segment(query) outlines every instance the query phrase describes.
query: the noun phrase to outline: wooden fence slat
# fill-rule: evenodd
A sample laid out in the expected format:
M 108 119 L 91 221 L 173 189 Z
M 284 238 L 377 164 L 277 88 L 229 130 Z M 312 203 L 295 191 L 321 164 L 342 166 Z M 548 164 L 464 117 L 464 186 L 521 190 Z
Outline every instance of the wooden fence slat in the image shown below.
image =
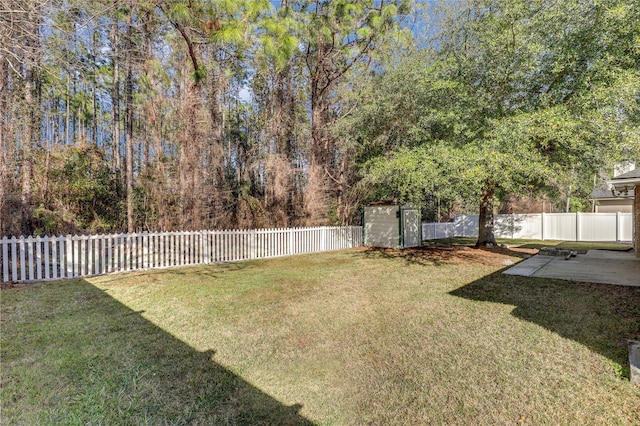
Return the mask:
M 29 280 L 34 280 L 35 276 L 34 275 L 34 240 L 31 236 L 27 239 L 27 243 L 28 265 L 28 269 L 29 275 L 28 273 Z
M 175 257 L 175 236 L 171 232 L 168 237 L 168 258 L 169 262 L 167 266 L 171 267 L 176 265 L 174 261 Z
M 220 262 L 220 243 L 219 232 L 214 230 L 213 237 L 214 258 L 214 262 Z
M 18 275 L 17 271 L 18 269 L 17 244 L 17 240 L 15 236 L 11 238 L 11 249 L 12 269 L 11 267 L 12 273 L 12 281 L 18 281 Z
M 80 276 L 86 276 L 90 268 L 87 260 L 88 256 L 88 245 L 90 240 L 86 236 L 82 236 L 80 242 L 81 242 L 80 257 Z
M 19 241 L 20 263 L 20 277 L 21 281 L 26 281 L 26 273 L 27 269 L 26 260 L 26 250 L 25 246 L 26 242 L 22 236 Z
M 131 259 L 132 255 L 131 251 L 132 243 L 132 236 L 129 234 L 124 234 L 122 249 L 123 251 L 123 271 L 129 271 L 130 269 Z
M 124 271 L 124 238 L 123 234 L 118 234 L 114 248 L 116 252 L 114 255 L 114 259 L 116 262 L 116 270 L 113 272 L 120 272 Z
M 195 263 L 196 253 L 195 254 L 196 245 L 195 236 L 193 232 L 188 233 L 189 255 L 189 264 L 192 264 L 191 265 Z
M 89 276 L 93 275 L 94 270 L 93 269 L 95 265 L 94 263 L 94 259 L 96 256 L 94 244 L 96 239 L 92 236 L 89 236 L 86 240 L 87 260 L 86 275 Z
M 51 254 L 52 258 L 52 279 L 56 280 L 58 277 L 58 265 L 62 263 L 58 261 L 58 246 L 60 242 L 60 238 L 58 237 L 52 237 L 52 244 L 51 248 L 52 252 Z M 60 254 L 62 251 L 61 249 Z
M 160 243 L 159 245 L 160 240 L 159 235 L 153 233 L 151 242 L 152 246 L 153 259 L 152 262 L 152 267 L 156 268 L 160 266 L 159 265 L 158 260 L 161 252 Z
M 114 262 L 113 253 L 114 249 L 113 244 L 113 235 L 109 234 L 106 238 L 105 242 L 106 246 L 106 272 L 104 273 L 109 273 L 113 272 L 113 260 Z
M 149 256 L 149 236 L 147 232 L 143 232 L 142 237 L 142 263 L 140 269 L 147 269 L 150 267 Z
M 97 275 L 100 274 L 100 259 L 101 255 L 100 250 L 100 242 L 101 238 L 99 236 L 94 238 L 90 239 L 91 243 L 91 249 L 90 249 L 93 253 L 93 275 Z
M 0 241 L 1 246 L 2 244 L 2 252 L 3 274 L 3 282 L 9 282 L 9 263 L 15 263 L 15 259 L 11 259 L 11 262 L 9 258 L 9 239 L 3 237 Z
M 100 274 L 103 275 L 107 273 L 106 260 L 107 256 L 106 241 L 108 237 L 106 235 L 102 235 L 100 238 L 100 270 Z
M 71 235 L 66 235 L 64 242 L 64 263 L 65 264 L 61 265 L 61 270 L 64 270 L 64 278 L 71 278 L 73 273 L 72 260 Z
M 44 245 L 43 244 L 44 256 L 44 279 L 48 281 L 51 277 L 50 269 L 50 264 L 49 247 L 51 239 L 45 235 L 43 239 Z
M 71 273 L 71 277 L 78 277 L 79 273 L 79 259 L 80 257 L 79 252 L 79 248 L 80 242 L 77 238 L 77 236 L 73 236 L 69 242 L 70 244 L 69 253 L 71 253 L 69 262 L 70 262 Z

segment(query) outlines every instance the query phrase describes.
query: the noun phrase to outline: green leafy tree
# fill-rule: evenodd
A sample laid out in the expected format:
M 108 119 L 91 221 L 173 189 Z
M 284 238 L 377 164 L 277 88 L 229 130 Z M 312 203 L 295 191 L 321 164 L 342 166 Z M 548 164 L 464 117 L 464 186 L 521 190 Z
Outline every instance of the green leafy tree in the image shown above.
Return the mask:
M 545 2 L 474 1 L 442 4 L 439 14 L 442 18 L 431 46 L 408 58 L 402 58 L 399 66 L 385 71 L 370 81 L 378 90 L 368 90 L 361 110 L 355 114 L 363 147 L 362 160 L 369 181 L 388 186 L 390 176 L 398 176 L 389 187 L 405 198 L 410 194 L 415 199 L 429 192 L 444 194 L 452 188 L 462 194 L 478 196 L 480 217 L 478 245 L 494 243 L 493 226 L 494 198 L 508 192 L 520 193 L 557 187 L 572 173 L 588 176 L 620 155 L 638 152 L 637 123 L 638 95 L 636 34 L 638 11 L 628 2 L 550 4 Z M 418 162 L 428 179 L 416 179 Z M 406 158 L 420 159 L 406 169 Z

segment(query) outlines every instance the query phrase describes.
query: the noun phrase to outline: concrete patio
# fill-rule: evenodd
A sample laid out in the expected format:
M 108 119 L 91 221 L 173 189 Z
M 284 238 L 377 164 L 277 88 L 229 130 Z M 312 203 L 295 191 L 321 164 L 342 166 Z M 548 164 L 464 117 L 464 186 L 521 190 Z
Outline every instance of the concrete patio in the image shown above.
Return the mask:
M 563 279 L 584 282 L 611 284 L 640 287 L 640 258 L 636 257 L 632 251 L 589 250 L 586 254 L 580 254 L 567 260 L 563 257 L 557 256 L 536 255 L 517 264 L 504 272 L 505 274 L 522 276 Z

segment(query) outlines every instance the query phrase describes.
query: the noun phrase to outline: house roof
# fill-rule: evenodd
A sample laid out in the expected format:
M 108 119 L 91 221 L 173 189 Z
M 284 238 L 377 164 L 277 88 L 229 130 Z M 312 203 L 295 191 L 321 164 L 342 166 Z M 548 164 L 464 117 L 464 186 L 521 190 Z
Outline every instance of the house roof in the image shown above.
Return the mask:
M 626 173 L 625 173 L 607 181 L 608 184 L 612 185 L 615 192 L 624 196 L 630 195 L 633 196 L 633 188 L 636 186 L 640 186 L 640 168 L 638 168 Z
M 617 176 L 611 179 L 612 181 L 619 180 L 636 178 L 640 178 L 640 168 L 635 169 L 628 172 Z
M 604 199 L 611 199 L 620 198 L 613 194 L 611 189 L 610 188 L 606 186 L 602 186 L 602 187 L 594 189 L 589 195 L 589 199 L 593 200 Z

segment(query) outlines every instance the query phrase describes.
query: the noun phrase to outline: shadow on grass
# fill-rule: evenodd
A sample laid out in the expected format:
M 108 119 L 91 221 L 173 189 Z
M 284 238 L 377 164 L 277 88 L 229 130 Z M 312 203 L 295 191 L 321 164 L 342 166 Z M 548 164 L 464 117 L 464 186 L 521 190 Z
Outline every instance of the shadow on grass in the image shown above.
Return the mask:
M 505 248 L 486 249 L 482 248 L 477 249 L 462 245 L 450 246 L 438 246 L 426 245 L 426 246 L 402 249 L 375 248 L 375 247 L 363 249 L 364 256 L 371 259 L 382 258 L 398 260 L 402 260 L 408 264 L 427 266 L 438 266 L 454 264 L 466 264 L 477 263 L 494 264 L 489 259 L 496 253 L 508 256 L 517 257 L 523 259 L 531 257 L 531 253 L 516 251 Z
M 602 243 L 596 242 L 592 243 L 582 242 L 562 242 L 554 244 L 534 243 L 530 243 L 519 245 L 522 248 L 530 248 L 541 249 L 547 247 L 568 250 L 576 250 L 579 252 L 585 253 L 590 250 L 617 251 L 628 252 L 633 250 L 633 247 L 627 244 L 621 243 Z
M 612 242 L 565 241 L 557 240 L 538 240 L 497 238 L 498 244 L 505 244 L 511 247 L 516 247 L 524 249 L 541 249 L 545 247 L 554 247 L 559 249 L 582 250 L 592 250 L 594 249 L 612 251 L 627 251 L 632 250 L 632 246 L 628 243 Z M 445 247 L 468 246 L 474 246 L 477 238 L 463 237 L 454 237 L 452 238 L 436 239 L 423 241 L 423 246 L 430 247 Z
M 286 406 L 214 361 L 215 351 L 199 352 L 145 319 L 142 312 L 135 312 L 87 282 L 80 280 L 2 290 L 3 341 L 2 402 L 4 422 L 12 424 L 188 424 L 309 425 L 313 424 L 298 413 L 301 405 Z
M 600 284 L 583 283 L 551 279 L 511 276 L 496 272 L 449 293 L 455 296 L 478 301 L 486 301 L 516 306 L 511 314 L 518 318 L 534 323 L 562 336 L 577 342 L 604 356 L 621 367 L 622 375 L 629 377 L 627 346 L 627 339 L 640 339 L 640 288 Z

